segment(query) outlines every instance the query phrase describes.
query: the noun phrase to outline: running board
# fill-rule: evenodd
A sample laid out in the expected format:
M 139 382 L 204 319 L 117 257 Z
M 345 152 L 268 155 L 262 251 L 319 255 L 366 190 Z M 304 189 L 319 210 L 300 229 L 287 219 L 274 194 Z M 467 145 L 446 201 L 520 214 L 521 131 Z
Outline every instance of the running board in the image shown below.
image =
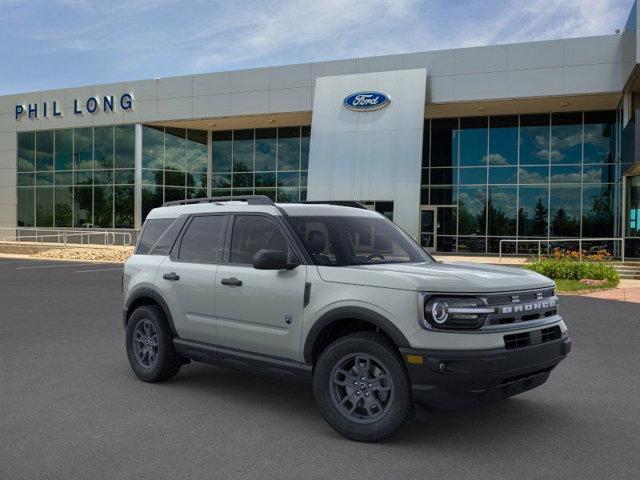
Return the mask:
M 243 370 L 285 379 L 310 383 L 312 379 L 312 366 L 277 357 L 255 354 L 239 350 L 230 349 L 205 343 L 187 340 L 179 338 L 173 338 L 174 348 L 178 355 L 193 360 L 219 366 Z

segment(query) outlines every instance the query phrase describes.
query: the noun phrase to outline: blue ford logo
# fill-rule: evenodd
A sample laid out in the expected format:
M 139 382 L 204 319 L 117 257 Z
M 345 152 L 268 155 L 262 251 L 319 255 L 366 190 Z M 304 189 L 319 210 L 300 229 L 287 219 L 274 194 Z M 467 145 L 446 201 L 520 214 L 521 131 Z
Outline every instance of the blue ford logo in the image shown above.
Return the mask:
M 390 102 L 390 98 L 383 93 L 374 91 L 366 91 L 362 92 L 356 92 L 346 97 L 343 102 L 344 106 L 349 109 L 356 111 L 368 111 L 377 110 L 386 107 Z

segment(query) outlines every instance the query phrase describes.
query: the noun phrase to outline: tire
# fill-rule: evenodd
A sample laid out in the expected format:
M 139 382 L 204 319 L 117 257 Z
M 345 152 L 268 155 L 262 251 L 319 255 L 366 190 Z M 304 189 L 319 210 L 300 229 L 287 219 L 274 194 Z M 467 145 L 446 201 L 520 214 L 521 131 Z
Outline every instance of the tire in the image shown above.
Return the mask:
M 326 348 L 316 363 L 313 380 L 313 388 L 315 399 L 324 418 L 335 431 L 348 439 L 365 442 L 374 442 L 382 440 L 390 436 L 403 426 L 413 415 L 413 406 L 410 383 L 406 370 L 393 344 L 380 334 L 373 332 L 358 332 L 338 339 Z M 366 381 L 362 381 L 363 375 Z
M 129 319 L 126 330 L 126 350 L 130 366 L 138 378 L 146 382 L 160 382 L 168 379 L 177 374 L 181 366 L 180 361 L 173 347 L 173 335 L 161 307 L 153 305 L 144 305 L 134 310 Z

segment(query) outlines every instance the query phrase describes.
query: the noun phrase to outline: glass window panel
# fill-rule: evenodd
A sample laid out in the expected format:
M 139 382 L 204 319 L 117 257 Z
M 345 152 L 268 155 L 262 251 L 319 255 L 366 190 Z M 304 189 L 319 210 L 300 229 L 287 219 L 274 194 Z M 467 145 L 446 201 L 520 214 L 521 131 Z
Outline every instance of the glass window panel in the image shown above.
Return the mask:
M 300 171 L 300 185 L 301 187 L 305 187 L 307 186 L 308 174 L 306 171 L 302 171 L 301 173 Z
M 92 227 L 92 211 L 93 191 L 93 187 L 81 186 L 79 188 L 77 185 L 74 189 L 74 219 L 75 227 Z
M 188 199 L 201 198 L 207 197 L 207 194 L 206 189 L 198 188 L 187 188 L 187 197 Z
M 232 189 L 232 196 L 240 196 L 253 195 L 254 193 L 253 189 L 251 188 L 236 188 Z
M 33 186 L 35 183 L 35 178 L 34 173 L 18 173 L 17 178 L 17 185 L 20 186 Z
M 104 169 L 109 169 L 113 168 L 113 156 L 114 128 L 110 126 L 108 127 L 94 127 L 94 154 L 95 168 Z
M 429 188 L 426 186 L 422 186 L 421 189 L 420 201 L 421 205 L 426 205 L 430 204 L 429 197 Z
M 173 128 L 165 128 L 165 169 L 170 170 L 185 171 L 186 167 L 186 130 Z
M 144 220 L 150 211 L 154 208 L 161 206 L 163 202 L 163 188 L 160 186 L 142 186 L 142 216 Z
M 486 213 L 486 192 L 485 188 L 469 187 L 460 187 L 458 197 L 458 235 L 485 235 L 486 225 L 485 219 Z
M 615 112 L 585 112 L 584 139 L 584 164 L 615 163 L 615 141 L 614 128 Z
M 269 128 L 267 129 L 256 129 L 255 134 L 255 171 L 274 171 L 276 168 L 277 130 L 274 128 Z
M 233 174 L 233 188 L 238 188 L 253 187 L 253 173 L 242 173 L 240 174 Z
M 212 132 L 212 142 L 213 172 L 230 172 L 232 164 L 232 131 L 226 131 L 224 132 Z
M 134 184 L 134 177 L 135 173 L 134 169 L 119 169 L 114 171 L 114 184 Z
M 54 157 L 55 170 L 71 170 L 73 167 L 73 130 L 71 129 L 55 130 L 55 159 Z
M 427 168 L 423 168 L 421 171 L 421 185 L 428 186 L 430 182 L 429 179 L 429 169 Z
M 486 184 L 487 180 L 487 171 L 486 167 L 482 168 L 460 168 L 459 174 L 460 178 L 459 182 L 461 185 L 478 184 Z
M 457 169 L 447 168 L 431 168 L 431 185 L 449 185 L 457 183 Z
M 277 178 L 277 183 L 278 187 L 299 187 L 299 172 L 288 172 L 284 173 L 279 171 Z
M 298 170 L 300 163 L 300 127 L 288 127 L 286 128 L 280 128 L 278 132 L 278 170 Z
M 423 126 L 423 135 L 422 158 L 422 168 L 429 168 L 430 140 L 430 120 L 425 118 Z
M 113 184 L 113 170 L 94 170 L 94 185 L 106 185 Z
M 81 170 L 79 171 L 74 171 L 74 178 L 75 176 L 74 185 L 93 185 L 93 170 Z
M 600 165 L 584 165 L 584 170 L 583 183 L 611 183 L 615 182 L 616 175 L 615 174 L 615 164 L 604 164 Z
M 35 188 L 17 188 L 17 225 L 28 227 L 34 226 L 34 216 L 35 194 Z
M 300 168 L 303 170 L 308 170 L 309 154 L 310 138 L 311 128 L 310 126 L 302 126 L 301 129 L 301 164 Z
M 489 187 L 489 196 L 487 209 L 488 221 L 488 235 L 497 236 L 512 236 L 516 235 L 517 201 L 517 187 L 492 187 Z
M 135 160 L 135 125 L 117 125 L 115 128 L 115 168 L 134 168 Z
M 548 187 L 520 186 L 519 188 L 518 235 L 524 236 L 547 237 L 548 223 Z
M 549 168 L 545 166 L 546 167 L 519 167 L 519 184 L 527 184 L 548 183 L 549 179 Z
M 114 228 L 134 228 L 134 188 L 132 184 L 128 186 L 114 186 Z
M 521 115 L 520 120 L 520 165 L 545 165 L 549 163 L 549 147 L 550 143 L 549 134 L 549 114 L 537 114 L 533 115 Z
M 231 196 L 231 189 L 212 189 L 212 196 L 215 197 L 226 197 Z
M 53 227 L 53 187 L 36 187 L 36 227 Z
M 36 186 L 49 186 L 53 185 L 53 173 L 49 172 L 36 172 Z
M 255 187 L 276 187 L 276 173 L 255 173 Z M 284 173 L 279 175 L 285 175 Z
M 456 165 L 457 159 L 457 137 L 458 119 L 433 119 L 431 130 L 431 167 L 451 167 Z
M 518 133 L 518 117 L 514 115 L 512 116 L 500 116 L 490 117 L 489 142 L 489 155 L 486 163 L 497 166 L 504 165 L 517 165 Z
M 489 184 L 517 184 L 517 167 L 489 167 Z
M 43 171 L 48 171 L 53 169 L 54 139 L 54 132 L 52 129 L 47 131 L 40 131 L 36 132 L 36 170 Z
M 457 209 L 454 207 L 437 207 L 437 232 L 438 236 L 445 235 L 455 235 L 456 231 L 457 219 Z
M 300 202 L 304 202 L 307 201 L 307 189 L 305 188 L 301 188 L 300 191 Z
M 207 172 L 187 172 L 186 177 L 186 183 L 187 187 L 194 188 L 196 187 L 202 189 L 206 190 L 207 186 Z
M 474 237 L 457 237 L 457 251 L 463 253 L 484 253 L 486 250 L 486 238 Z
M 260 189 L 256 188 L 255 193 L 257 195 L 264 195 L 268 197 L 273 201 L 275 202 L 276 200 L 276 189 L 274 188 L 266 188 Z
M 550 157 L 551 163 L 574 164 L 580 164 L 582 160 L 582 114 L 579 112 L 575 113 L 570 113 L 552 114 L 551 147 Z
M 113 228 L 113 186 L 96 186 L 94 189 L 94 228 Z
M 243 264 L 251 264 L 254 256 L 260 249 L 271 249 L 280 250 L 286 252 L 288 249 L 288 243 L 280 229 L 275 222 L 264 217 L 256 216 L 237 216 L 234 222 L 231 240 L 230 257 L 230 263 Z
M 142 167 L 152 169 L 160 169 L 164 168 L 164 138 L 163 127 L 156 127 L 142 126 Z
M 35 132 L 21 132 L 17 134 L 18 136 L 17 144 L 18 146 L 18 161 L 17 170 L 20 172 L 27 172 L 34 171 L 35 167 Z
M 460 119 L 460 128 L 459 135 L 460 151 L 459 166 L 465 166 L 486 165 L 487 161 L 488 137 L 488 117 L 471 117 Z
M 253 165 L 254 139 L 254 130 L 237 130 L 233 132 L 234 136 L 233 145 L 233 172 L 249 172 L 254 170 Z
M 580 183 L 582 176 L 582 166 L 551 166 L 551 183 Z
M 585 185 L 583 188 L 582 223 L 582 237 L 614 237 L 614 224 L 613 201 L 614 192 L 613 185 L 602 184 L 604 185 Z
M 449 186 L 445 187 L 431 187 L 431 199 L 430 203 L 433 205 L 454 205 L 457 201 L 457 197 L 455 194 L 455 187 Z
M 202 130 L 187 130 L 187 143 L 186 166 L 188 172 L 206 172 L 207 170 L 208 159 L 207 136 L 207 132 Z
M 550 195 L 550 236 L 557 237 L 576 237 L 580 236 L 580 202 L 581 190 L 580 186 L 574 186 L 564 185 L 562 186 L 551 186 Z
M 164 201 L 167 202 L 171 201 L 184 200 L 186 197 L 186 189 L 183 187 L 165 187 L 164 192 Z
M 172 171 L 165 171 L 164 181 L 165 185 L 174 186 L 180 186 L 184 187 L 186 184 L 186 172 Z
M 210 215 L 208 216 L 195 216 L 188 226 L 184 234 L 180 243 L 179 255 L 179 261 L 195 263 L 221 263 L 226 234 L 226 226 L 228 217 L 223 215 Z
M 73 138 L 74 144 L 74 168 L 78 170 L 90 169 L 94 168 L 93 157 L 93 128 L 78 128 L 74 130 Z
M 299 202 L 299 188 L 277 188 L 277 201 L 283 203 Z
M 230 188 L 231 184 L 231 175 L 213 175 L 212 178 L 212 188 Z
M 142 169 L 142 183 L 148 185 L 158 185 L 160 186 L 164 184 L 164 174 L 162 170 L 152 170 Z

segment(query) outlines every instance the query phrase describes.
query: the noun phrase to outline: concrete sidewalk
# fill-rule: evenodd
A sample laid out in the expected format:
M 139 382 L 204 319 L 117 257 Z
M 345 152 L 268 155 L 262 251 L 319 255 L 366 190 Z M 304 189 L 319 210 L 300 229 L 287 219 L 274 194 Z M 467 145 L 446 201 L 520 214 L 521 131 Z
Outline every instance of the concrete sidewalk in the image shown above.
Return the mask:
M 617 288 L 613 289 L 585 294 L 584 296 L 603 299 L 612 300 L 624 301 L 636 303 L 640 303 L 640 280 L 627 280 L 623 279 Z

